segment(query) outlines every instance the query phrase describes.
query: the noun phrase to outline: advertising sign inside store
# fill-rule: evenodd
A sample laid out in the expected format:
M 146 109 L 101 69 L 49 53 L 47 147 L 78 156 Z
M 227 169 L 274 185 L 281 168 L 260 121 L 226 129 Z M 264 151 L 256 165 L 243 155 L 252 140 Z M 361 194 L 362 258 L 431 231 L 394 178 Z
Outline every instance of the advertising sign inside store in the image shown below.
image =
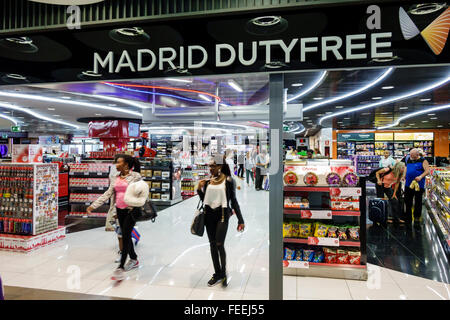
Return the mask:
M 270 72 L 331 68 L 372 67 L 387 65 L 441 64 L 450 62 L 449 48 L 444 41 L 436 41 L 436 27 L 449 13 L 449 8 L 444 7 L 428 14 L 416 15 L 410 13 L 410 5 L 399 1 L 391 3 L 296 9 L 292 8 L 273 11 L 268 15 L 252 13 L 227 15 L 210 15 L 188 19 L 143 23 L 118 22 L 113 26 L 91 26 L 78 29 L 66 29 L 29 32 L 0 40 L 0 62 L 3 74 L 19 74 L 25 83 L 130 79 L 155 77 Z M 0 84 L 9 84 L 9 80 L 1 78 Z
M 394 133 L 394 140 L 397 141 L 411 141 L 415 140 L 414 133 Z
M 394 139 L 394 134 L 393 132 L 389 132 L 387 133 L 375 133 L 375 141 L 393 141 Z
M 374 133 L 346 133 L 344 134 L 338 134 L 338 141 L 343 141 L 341 142 L 350 141 L 373 141 L 374 139 Z

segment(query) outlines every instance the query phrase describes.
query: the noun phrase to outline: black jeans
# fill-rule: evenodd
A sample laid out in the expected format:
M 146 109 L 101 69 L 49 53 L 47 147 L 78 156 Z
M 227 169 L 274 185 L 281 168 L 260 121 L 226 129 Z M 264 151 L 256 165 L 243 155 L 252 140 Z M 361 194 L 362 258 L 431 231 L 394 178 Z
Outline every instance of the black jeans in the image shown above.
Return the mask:
M 249 183 L 249 178 L 250 176 L 252 181 L 254 184 L 254 178 L 253 171 L 251 170 L 247 170 L 246 168 L 246 181 L 248 185 Z
M 415 191 L 415 190 L 408 187 L 406 187 L 405 190 L 405 204 L 406 210 L 405 212 L 406 218 L 409 222 L 412 218 L 412 213 L 413 201 L 414 203 L 414 217 L 416 218 L 420 218 L 422 213 L 422 197 L 424 192 L 424 188 L 419 191 Z
M 244 170 L 244 164 L 240 164 L 239 163 L 238 168 L 237 176 L 243 178 Z
M 224 210 L 224 222 L 221 222 L 222 218 L 222 207 L 220 207 L 212 210 L 209 206 L 205 206 L 205 225 L 208 237 L 210 244 L 210 250 L 215 272 L 215 275 L 219 276 L 224 277 L 226 273 L 226 254 L 224 246 L 224 242 L 226 237 L 228 226 L 229 217 L 228 216 L 227 209 Z
M 264 181 L 264 175 L 261 175 L 261 168 L 256 168 L 256 175 L 255 188 L 258 189 L 262 189 L 263 179 Z
M 134 250 L 134 246 L 132 240 L 132 231 L 134 227 L 136 222 L 136 218 L 140 213 L 141 208 L 133 208 L 131 211 L 127 209 L 122 209 L 116 208 L 117 212 L 117 215 L 122 233 L 123 249 L 121 255 L 121 260 L 119 268 L 123 268 L 126 261 L 128 254 L 130 257 L 130 259 L 136 260 L 137 256 Z

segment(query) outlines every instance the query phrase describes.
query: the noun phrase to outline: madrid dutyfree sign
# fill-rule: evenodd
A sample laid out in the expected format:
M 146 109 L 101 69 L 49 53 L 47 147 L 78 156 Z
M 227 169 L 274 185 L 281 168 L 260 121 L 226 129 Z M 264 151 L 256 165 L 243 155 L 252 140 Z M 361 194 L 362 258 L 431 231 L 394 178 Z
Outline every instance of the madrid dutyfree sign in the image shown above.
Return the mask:
M 397 3 L 379 4 L 339 5 L 335 7 L 303 7 L 242 14 L 210 15 L 186 19 L 173 19 L 168 21 L 132 22 L 127 21 L 101 26 L 83 26 L 79 29 L 68 28 L 15 35 L 0 39 L 0 84 L 75 81 L 87 81 L 203 75 L 231 74 L 255 72 L 286 72 L 299 70 L 374 67 L 390 65 L 434 65 L 450 63 L 450 57 L 447 40 L 450 23 L 450 9 L 445 5 L 436 4 L 426 10 L 415 10 L 410 8 L 420 8 L 411 2 L 402 1 Z

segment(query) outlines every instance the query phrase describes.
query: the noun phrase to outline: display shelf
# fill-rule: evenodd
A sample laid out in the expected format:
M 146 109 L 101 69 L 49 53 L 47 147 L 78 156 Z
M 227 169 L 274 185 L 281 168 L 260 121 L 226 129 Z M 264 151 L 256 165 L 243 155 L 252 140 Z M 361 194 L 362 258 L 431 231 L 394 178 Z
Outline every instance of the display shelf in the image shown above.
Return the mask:
M 429 215 L 432 222 L 437 232 L 439 238 L 442 244 L 447 257 L 450 257 L 450 235 L 449 230 L 446 229 L 442 221 L 440 216 L 435 209 L 429 199 L 426 199 L 425 204 L 428 210 Z
M 366 265 L 348 264 L 338 264 L 326 263 L 322 263 L 306 262 L 308 263 L 304 266 L 308 268 L 315 267 L 320 267 L 341 268 L 349 268 L 362 269 L 366 269 L 367 267 Z M 287 268 L 296 268 L 296 266 L 294 265 L 297 261 L 293 260 L 283 260 L 283 265 Z M 299 261 L 300 262 L 305 262 L 303 261 Z M 292 262 L 294 262 L 294 263 L 293 265 Z
M 75 192 L 86 192 L 84 191 L 103 192 L 105 191 L 109 188 L 107 187 L 69 187 L 69 190 Z
M 75 205 L 81 205 L 90 206 L 94 201 L 88 202 L 90 201 L 84 202 L 74 201 L 70 201 L 70 204 Z M 105 206 L 109 206 L 109 201 L 108 201 L 104 203 L 101 207 Z
M 161 192 L 165 193 L 166 192 L 170 192 L 170 189 L 158 188 L 150 188 L 150 190 L 148 191 L 153 192 Z
M 146 181 L 157 181 L 170 182 L 171 180 L 170 178 L 154 177 L 143 177 L 143 180 Z
M 332 210 L 331 212 L 332 216 L 354 216 L 358 217 L 360 216 L 360 212 L 358 211 L 338 211 Z M 301 215 L 302 212 L 300 211 L 307 210 L 312 210 L 319 211 L 317 210 L 330 211 L 326 209 L 289 209 L 285 208 L 284 210 L 284 214 L 293 215 Z
M 79 172 L 69 172 L 69 176 L 72 177 L 77 178 L 100 178 L 109 177 L 109 173 L 101 172 L 87 172 L 83 173 Z
M 309 243 L 308 239 L 298 238 L 283 238 L 283 242 L 286 243 L 305 244 L 314 245 Z M 339 241 L 339 246 L 337 247 L 360 247 L 361 245 L 362 244 L 358 241 Z M 317 246 L 321 246 L 323 245 L 319 245 Z

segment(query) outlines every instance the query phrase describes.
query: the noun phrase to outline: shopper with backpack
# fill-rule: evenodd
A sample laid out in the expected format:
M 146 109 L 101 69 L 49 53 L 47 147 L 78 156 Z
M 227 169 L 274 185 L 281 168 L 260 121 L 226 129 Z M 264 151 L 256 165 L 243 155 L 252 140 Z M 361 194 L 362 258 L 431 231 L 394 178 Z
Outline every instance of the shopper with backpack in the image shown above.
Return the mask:
M 422 199 L 425 188 L 425 177 L 430 173 L 429 162 L 420 156 L 420 151 L 414 148 L 410 152 L 409 156 L 407 156 L 402 160 L 406 165 L 405 199 L 405 205 L 406 209 L 405 213 L 407 221 L 410 222 L 412 218 L 412 208 L 414 203 L 414 222 L 419 223 L 421 219 L 422 209 Z
M 205 225 L 210 245 L 211 255 L 215 272 L 208 282 L 208 286 L 214 286 L 221 282 L 223 286 L 227 286 L 226 259 L 226 254 L 224 244 L 227 232 L 229 219 L 232 214 L 233 209 L 238 219 L 237 231 L 243 231 L 245 227 L 244 221 L 236 197 L 235 188 L 235 184 L 225 157 L 218 155 L 213 158 L 209 164 L 210 172 L 211 176 L 209 180 L 200 180 L 198 187 L 198 194 L 205 208 Z
M 120 155 L 116 157 L 115 165 L 118 172 L 116 176 L 112 178 L 108 190 L 87 208 L 87 212 L 90 213 L 97 208 L 109 200 L 114 204 L 122 233 L 123 248 L 119 267 L 114 272 L 112 280 L 124 280 L 124 271 L 128 271 L 139 266 L 132 239 L 132 232 L 136 221 L 142 213 L 140 209 L 144 206 L 149 194 L 149 190 L 148 186 L 142 179 L 140 173 L 140 165 L 139 160 L 129 155 Z M 128 255 L 130 259 L 126 265 L 125 264 Z

